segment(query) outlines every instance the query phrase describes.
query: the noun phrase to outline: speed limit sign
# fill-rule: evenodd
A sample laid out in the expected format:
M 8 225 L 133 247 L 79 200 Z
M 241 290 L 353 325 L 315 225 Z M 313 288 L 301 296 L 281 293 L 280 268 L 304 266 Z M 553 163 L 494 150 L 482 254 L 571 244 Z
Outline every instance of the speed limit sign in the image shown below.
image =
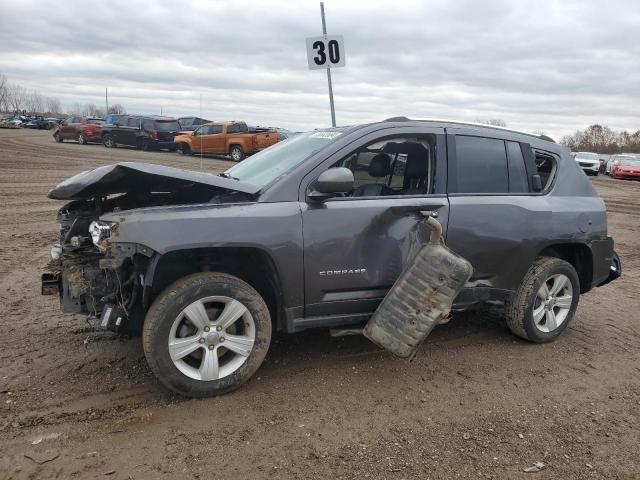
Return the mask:
M 322 36 L 306 38 L 306 44 L 309 69 L 322 69 L 336 67 L 345 67 L 344 43 L 343 36 L 331 35 L 333 36 Z

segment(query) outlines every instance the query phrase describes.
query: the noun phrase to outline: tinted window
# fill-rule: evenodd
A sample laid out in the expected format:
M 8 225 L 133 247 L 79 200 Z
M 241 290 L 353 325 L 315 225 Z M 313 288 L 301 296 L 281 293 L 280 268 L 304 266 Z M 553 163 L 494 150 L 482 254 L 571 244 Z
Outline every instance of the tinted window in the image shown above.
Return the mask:
M 248 128 L 246 124 L 242 123 L 237 123 L 235 124 L 229 125 L 227 129 L 227 133 L 234 133 L 247 132 Z
M 134 117 L 130 117 L 127 121 L 127 126 L 130 127 L 138 128 L 139 126 L 139 119 Z
M 222 125 L 210 125 L 208 126 L 209 132 L 207 133 L 212 134 L 218 134 L 222 133 Z
M 174 121 L 155 121 L 155 129 L 159 131 L 160 132 L 169 132 L 176 131 L 180 130 L 180 127 L 177 121 L 173 120 Z
M 504 141 L 500 140 L 480 137 L 462 136 L 455 136 L 455 176 L 450 183 L 449 189 L 451 193 L 507 193 L 509 185 L 506 154 Z
M 516 142 L 507 141 L 508 162 L 509 184 L 509 192 L 523 193 L 529 191 L 527 176 L 524 160 L 520 144 Z

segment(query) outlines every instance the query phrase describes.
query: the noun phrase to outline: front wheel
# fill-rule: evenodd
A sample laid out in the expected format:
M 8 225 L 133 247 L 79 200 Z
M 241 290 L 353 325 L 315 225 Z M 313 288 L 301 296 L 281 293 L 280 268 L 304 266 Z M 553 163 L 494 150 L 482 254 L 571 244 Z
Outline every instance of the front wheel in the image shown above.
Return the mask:
M 106 148 L 115 148 L 116 146 L 116 144 L 112 136 L 108 134 L 103 136 L 103 143 Z
M 580 289 L 579 278 L 573 266 L 566 261 L 553 257 L 539 257 L 531 266 L 515 294 L 507 303 L 505 311 L 508 326 L 513 333 L 522 338 L 538 343 L 543 343 L 551 341 L 558 337 L 567 326 L 574 316 L 579 301 Z
M 241 146 L 237 145 L 233 145 L 230 149 L 230 155 L 233 160 L 237 162 L 241 161 L 245 158 L 245 154 Z
M 80 133 L 78 137 L 78 143 L 82 145 L 86 145 L 88 142 L 86 136 L 82 133 Z
M 63 141 L 63 139 L 59 133 L 55 133 L 54 136 L 55 141 L 59 143 L 62 143 Z
M 193 397 L 201 397 L 219 395 L 235 389 L 246 383 L 263 362 L 270 344 L 272 327 L 269 310 L 263 299 L 250 285 L 236 277 L 221 273 L 208 273 L 190 275 L 174 283 L 157 297 L 146 316 L 143 331 L 143 348 L 150 367 L 159 380 L 170 389 L 182 395 Z

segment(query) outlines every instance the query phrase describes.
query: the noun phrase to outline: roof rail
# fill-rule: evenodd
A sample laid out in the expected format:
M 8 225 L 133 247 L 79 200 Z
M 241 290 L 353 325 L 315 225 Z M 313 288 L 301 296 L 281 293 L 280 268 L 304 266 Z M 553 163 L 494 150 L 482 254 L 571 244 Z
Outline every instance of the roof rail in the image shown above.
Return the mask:
M 405 116 L 396 116 L 398 117 L 393 117 L 383 120 L 383 122 L 397 122 L 420 121 L 424 121 L 444 123 L 481 127 L 491 129 L 503 130 L 532 136 L 549 142 L 556 143 L 551 137 L 543 134 L 537 134 L 513 129 L 509 128 L 474 122 L 467 122 L 454 120 L 432 119 L 428 118 L 424 119 L 410 119 Z

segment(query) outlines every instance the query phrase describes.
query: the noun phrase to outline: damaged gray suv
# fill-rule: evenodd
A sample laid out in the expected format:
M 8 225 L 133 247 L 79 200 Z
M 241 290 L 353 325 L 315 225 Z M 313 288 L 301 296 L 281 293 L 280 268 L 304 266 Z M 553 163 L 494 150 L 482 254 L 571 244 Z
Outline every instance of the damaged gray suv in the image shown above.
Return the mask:
M 187 396 L 217 395 L 239 387 L 253 375 L 265 358 L 273 331 L 294 332 L 316 327 L 355 328 L 364 325 L 425 242 L 418 230 L 427 212 L 439 220 L 447 247 L 472 263 L 473 274 L 453 303 L 454 312 L 490 305 L 504 308 L 506 323 L 513 333 L 532 342 L 548 342 L 560 335 L 574 316 L 580 295 L 620 276 L 621 266 L 608 233 L 605 205 L 566 148 L 548 138 L 498 128 L 462 123 L 412 120 L 400 116 L 383 122 L 304 133 L 271 147 L 217 175 L 139 163 L 121 163 L 78 174 L 51 190 L 48 197 L 71 201 L 59 210 L 61 243 L 53 247 L 50 271 L 43 275 L 43 293 L 59 295 L 63 312 L 95 314 L 104 328 L 120 332 L 141 333 L 145 355 L 153 372 L 166 387 Z

